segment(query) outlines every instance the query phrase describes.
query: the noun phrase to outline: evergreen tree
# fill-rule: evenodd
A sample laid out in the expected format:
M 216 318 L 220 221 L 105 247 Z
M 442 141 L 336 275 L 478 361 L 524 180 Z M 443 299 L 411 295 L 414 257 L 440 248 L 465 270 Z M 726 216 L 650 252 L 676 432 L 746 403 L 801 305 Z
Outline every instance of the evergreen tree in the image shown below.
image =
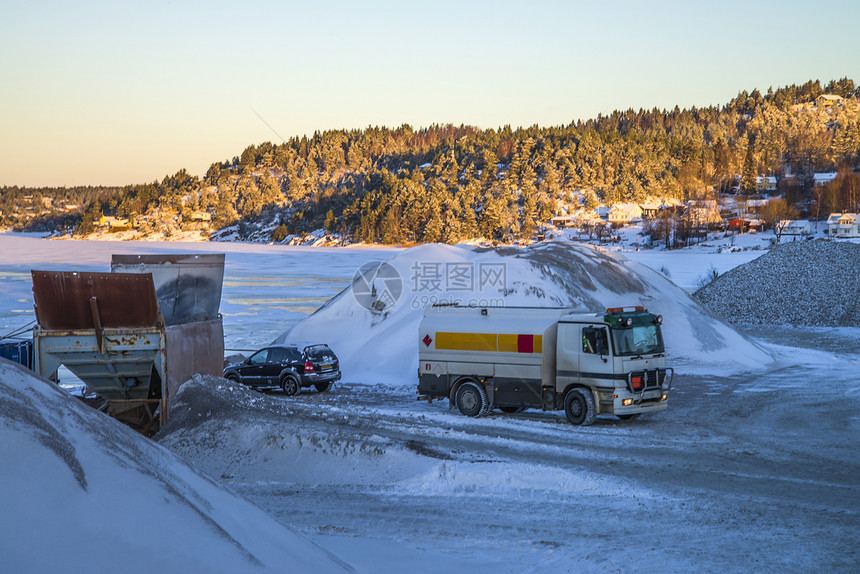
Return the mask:
M 584 204 L 583 206 L 586 211 L 590 213 L 594 212 L 599 206 L 599 201 L 596 194 L 593 190 L 587 190 L 585 193 Z
M 520 228 L 520 238 L 530 238 L 534 233 L 536 228 L 537 208 L 537 203 L 533 193 L 528 193 L 524 200 Z
M 326 214 L 324 223 L 324 227 L 329 234 L 334 233 L 336 226 L 336 219 L 333 210 L 329 210 Z
M 428 243 L 434 243 L 439 242 L 442 238 L 443 231 L 442 218 L 439 205 L 435 202 L 432 202 L 430 210 L 430 216 L 424 231 L 423 242 Z
M 756 193 L 756 185 L 757 175 L 754 154 L 754 148 L 755 140 L 750 136 L 744 163 L 741 184 L 741 192 L 745 195 L 752 195 Z

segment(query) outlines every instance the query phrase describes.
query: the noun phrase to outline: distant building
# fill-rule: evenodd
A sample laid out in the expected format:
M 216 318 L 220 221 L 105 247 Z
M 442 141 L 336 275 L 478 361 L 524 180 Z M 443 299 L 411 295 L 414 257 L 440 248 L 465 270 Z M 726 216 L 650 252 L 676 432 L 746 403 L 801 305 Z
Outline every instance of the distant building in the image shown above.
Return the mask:
M 211 221 L 212 217 L 210 213 L 206 212 L 197 211 L 193 211 L 189 216 L 189 221 L 196 221 L 207 222 Z
M 837 175 L 837 172 L 821 172 L 813 174 L 813 181 L 814 185 L 818 186 L 822 186 L 826 185 L 835 179 Z
M 828 107 L 842 102 L 843 98 L 839 95 L 827 94 L 821 94 L 816 99 L 816 106 Z
M 132 228 L 132 226 L 127 219 L 114 217 L 115 216 L 106 216 L 102 215 L 96 222 L 101 227 L 105 227 L 112 232 L 126 231 Z
M 831 214 L 827 221 L 827 233 L 830 238 L 853 238 L 860 237 L 860 220 L 857 214 L 847 213 Z
M 785 236 L 807 236 L 812 234 L 812 228 L 811 223 L 807 220 L 782 220 L 776 224 L 781 230 L 781 234 Z
M 773 193 L 777 191 L 777 181 L 776 177 L 772 176 L 760 176 L 756 178 L 756 191 L 759 193 Z
M 736 218 L 729 221 L 728 229 L 742 233 L 749 231 L 763 231 L 764 225 L 760 219 L 744 218 Z
M 721 216 L 718 202 L 714 200 L 704 200 L 700 201 L 690 201 L 684 213 L 692 225 L 697 226 L 713 227 L 721 225 L 724 222 Z
M 742 203 L 742 206 L 746 213 L 750 215 L 756 215 L 761 213 L 765 207 L 769 203 L 769 199 L 749 199 Z
M 567 214 L 553 217 L 551 220 L 552 225 L 558 228 L 570 227 L 574 225 L 576 221 L 576 219 L 573 215 Z
M 662 205 L 655 203 L 643 203 L 638 205 L 642 212 L 642 217 L 647 219 L 648 218 L 652 218 L 657 217 Z
M 611 207 L 608 214 L 608 222 L 610 223 L 624 225 L 633 222 L 641 221 L 643 212 L 638 204 L 627 203 L 629 204 L 616 204 Z

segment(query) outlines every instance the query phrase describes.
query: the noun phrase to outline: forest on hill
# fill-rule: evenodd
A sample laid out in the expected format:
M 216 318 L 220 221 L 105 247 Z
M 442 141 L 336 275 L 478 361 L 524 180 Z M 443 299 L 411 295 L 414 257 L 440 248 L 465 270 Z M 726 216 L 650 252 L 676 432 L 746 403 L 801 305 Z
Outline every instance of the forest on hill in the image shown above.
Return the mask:
M 152 183 L 114 187 L 53 188 L 0 187 L 0 224 L 35 229 L 73 228 L 75 234 L 91 233 L 101 215 L 124 219 L 143 234 L 204 227 L 211 231 L 238 223 L 240 235 L 266 221 L 273 241 L 324 227 L 354 241 L 385 243 L 450 242 L 477 237 L 500 239 L 530 236 L 563 205 L 645 201 L 650 198 L 703 199 L 738 185 L 749 194 L 754 175 L 792 176 L 806 186 L 816 171 L 850 171 L 860 162 L 860 89 L 848 78 L 823 84 L 818 81 L 766 90 L 743 91 L 723 106 L 620 111 L 565 126 L 485 129 L 464 125 L 435 125 L 417 130 L 409 126 L 324 131 L 283 142 L 252 145 L 230 160 L 213 163 L 202 178 L 181 171 Z M 851 208 L 836 185 L 824 211 Z M 790 190 L 787 199 L 799 201 L 804 185 Z

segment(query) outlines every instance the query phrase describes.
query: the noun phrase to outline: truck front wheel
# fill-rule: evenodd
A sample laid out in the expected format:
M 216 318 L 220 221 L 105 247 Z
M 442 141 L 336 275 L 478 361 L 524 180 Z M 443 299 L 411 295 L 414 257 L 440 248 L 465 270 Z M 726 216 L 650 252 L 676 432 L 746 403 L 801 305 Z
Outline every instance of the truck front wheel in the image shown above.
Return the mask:
M 461 385 L 457 391 L 455 401 L 457 407 L 461 413 L 467 416 L 474 417 L 480 416 L 486 411 L 488 400 L 485 391 L 476 384 L 472 382 L 466 382 Z
M 565 397 L 564 404 L 564 411 L 569 422 L 574 425 L 586 426 L 592 424 L 595 420 L 596 416 L 596 412 L 594 400 L 592 393 L 586 389 L 576 388 L 569 391 Z

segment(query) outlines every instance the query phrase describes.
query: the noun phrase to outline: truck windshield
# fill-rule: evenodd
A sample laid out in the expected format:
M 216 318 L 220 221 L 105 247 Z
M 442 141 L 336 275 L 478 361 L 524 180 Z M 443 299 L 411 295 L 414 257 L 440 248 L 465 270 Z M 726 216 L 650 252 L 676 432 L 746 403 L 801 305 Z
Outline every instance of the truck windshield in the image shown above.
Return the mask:
M 661 331 L 658 325 L 651 324 L 649 325 L 639 325 L 624 329 L 611 329 L 615 351 L 617 355 L 637 355 L 663 353 L 664 348 Z

